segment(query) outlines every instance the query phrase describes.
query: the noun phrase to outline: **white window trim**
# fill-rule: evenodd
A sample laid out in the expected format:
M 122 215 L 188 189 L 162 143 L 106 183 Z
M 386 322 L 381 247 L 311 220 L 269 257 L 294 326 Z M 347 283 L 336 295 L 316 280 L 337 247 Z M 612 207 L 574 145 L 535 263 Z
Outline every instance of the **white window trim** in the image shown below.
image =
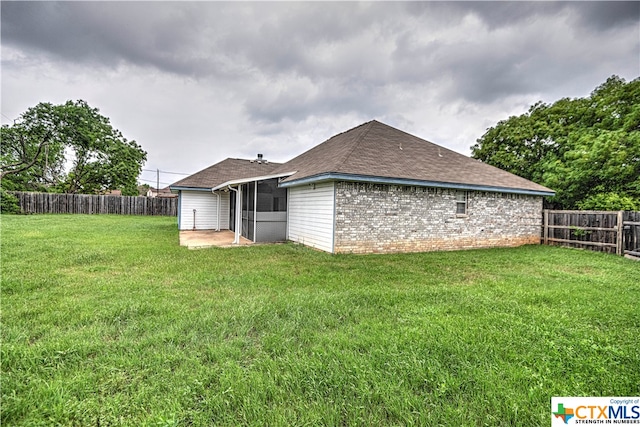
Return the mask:
M 468 192 L 466 191 L 457 191 L 456 194 L 455 202 L 456 216 L 458 218 L 464 218 L 468 217 Z M 464 206 L 464 212 L 459 214 L 458 209 L 459 204 L 463 204 Z M 465 195 L 464 196 L 464 200 L 459 200 L 458 196 L 461 194 Z

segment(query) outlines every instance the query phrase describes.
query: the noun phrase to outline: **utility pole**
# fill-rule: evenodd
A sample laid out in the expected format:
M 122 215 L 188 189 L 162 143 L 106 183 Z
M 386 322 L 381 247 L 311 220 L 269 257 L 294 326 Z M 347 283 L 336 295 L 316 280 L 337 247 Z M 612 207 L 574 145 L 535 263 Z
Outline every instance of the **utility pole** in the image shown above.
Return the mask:
M 156 197 L 160 196 L 159 195 L 159 169 L 157 169 L 157 182 L 156 193 Z

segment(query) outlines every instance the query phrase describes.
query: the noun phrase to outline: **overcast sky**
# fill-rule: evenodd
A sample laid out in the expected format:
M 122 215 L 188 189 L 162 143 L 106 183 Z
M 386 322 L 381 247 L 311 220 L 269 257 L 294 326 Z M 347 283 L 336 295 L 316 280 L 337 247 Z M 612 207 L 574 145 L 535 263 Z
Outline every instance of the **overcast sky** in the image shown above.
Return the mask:
M 510 116 L 522 114 L 536 101 L 552 102 L 563 97 L 584 97 L 614 73 L 628 81 L 640 76 L 640 2 L 470 2 L 260 3 L 238 2 L 1 2 L 2 124 L 10 123 L 28 108 L 40 102 L 60 103 L 81 98 L 100 110 L 125 137 L 136 140 L 149 154 L 145 169 L 192 173 L 228 157 L 254 158 L 260 152 L 271 161 L 286 161 L 339 132 L 375 119 L 464 154 L 489 127 Z M 161 182 L 168 184 L 182 177 L 162 173 Z M 155 173 L 144 172 L 143 179 L 155 182 Z

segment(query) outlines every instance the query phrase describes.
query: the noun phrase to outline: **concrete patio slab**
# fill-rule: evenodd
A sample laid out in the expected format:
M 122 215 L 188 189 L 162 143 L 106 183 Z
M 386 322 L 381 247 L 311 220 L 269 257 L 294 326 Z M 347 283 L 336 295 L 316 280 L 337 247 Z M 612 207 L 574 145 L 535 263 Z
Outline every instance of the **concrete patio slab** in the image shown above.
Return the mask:
M 233 244 L 234 236 L 234 232 L 227 230 L 216 231 L 212 230 L 189 231 L 185 230 L 179 232 L 180 240 L 180 245 L 188 247 L 190 249 L 194 249 L 214 247 L 233 247 L 251 245 L 253 242 L 243 237 L 240 238 L 240 244 Z

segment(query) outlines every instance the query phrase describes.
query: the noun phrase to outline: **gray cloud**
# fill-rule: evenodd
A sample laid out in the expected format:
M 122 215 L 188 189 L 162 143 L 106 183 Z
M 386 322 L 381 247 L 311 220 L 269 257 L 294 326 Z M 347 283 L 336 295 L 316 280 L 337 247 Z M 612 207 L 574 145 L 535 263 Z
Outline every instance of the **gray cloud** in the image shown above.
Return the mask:
M 547 2 L 531 1 L 504 2 L 500 1 L 455 1 L 453 2 L 412 2 L 407 4 L 407 8 L 411 13 L 436 15 L 443 18 L 450 23 L 459 23 L 461 19 L 470 14 L 479 17 L 488 28 L 492 30 L 519 25 L 533 20 L 542 19 L 565 13 L 570 14 L 578 24 L 590 30 L 605 31 L 609 29 L 637 23 L 640 18 L 640 3 L 633 1 L 578 2 L 574 1 Z
M 583 25 L 589 29 L 593 29 L 601 31 L 605 31 L 623 26 L 636 26 L 640 20 L 640 2 L 636 1 L 612 1 L 610 2 L 586 2 L 577 4 L 571 3 L 570 6 L 576 14 L 577 20 Z
M 329 114 L 338 115 L 356 111 L 367 117 L 380 117 L 386 110 L 385 100 L 376 88 L 354 79 L 345 78 L 340 80 L 322 81 L 314 84 L 309 81 L 297 82 L 292 78 L 290 83 L 275 91 L 263 90 L 258 96 L 254 96 L 248 99 L 245 105 L 251 119 L 258 121 L 273 122 L 279 122 L 286 118 L 292 120 L 303 120 L 309 116 Z
M 2 2 L 2 38 L 4 43 L 39 52 L 73 62 L 83 62 L 113 67 L 126 63 L 157 68 L 164 71 L 189 76 L 196 76 L 204 74 L 227 74 L 231 72 L 222 55 L 216 54 L 215 40 L 203 40 L 202 37 L 208 26 L 215 25 L 216 18 L 225 19 L 204 3 L 85 2 Z M 210 46 L 208 50 L 201 49 L 204 42 Z
M 157 152 L 168 153 L 175 141 L 185 141 L 203 152 L 195 156 L 200 161 L 233 149 L 254 151 L 262 145 L 283 157 L 298 143 L 305 146 L 327 135 L 316 128 L 337 132 L 371 118 L 383 119 L 425 137 L 444 137 L 464 153 L 489 123 L 521 110 L 541 98 L 548 101 L 561 96 L 584 96 L 613 73 L 634 79 L 640 71 L 639 2 L 383 2 L 361 3 L 91 2 L 1 2 L 3 112 L 31 106 L 24 103 L 48 97 L 91 98 L 110 107 L 137 133 L 136 139 L 158 145 Z M 172 157 L 188 163 L 189 150 Z M 246 148 L 229 145 L 229 139 L 243 140 Z

